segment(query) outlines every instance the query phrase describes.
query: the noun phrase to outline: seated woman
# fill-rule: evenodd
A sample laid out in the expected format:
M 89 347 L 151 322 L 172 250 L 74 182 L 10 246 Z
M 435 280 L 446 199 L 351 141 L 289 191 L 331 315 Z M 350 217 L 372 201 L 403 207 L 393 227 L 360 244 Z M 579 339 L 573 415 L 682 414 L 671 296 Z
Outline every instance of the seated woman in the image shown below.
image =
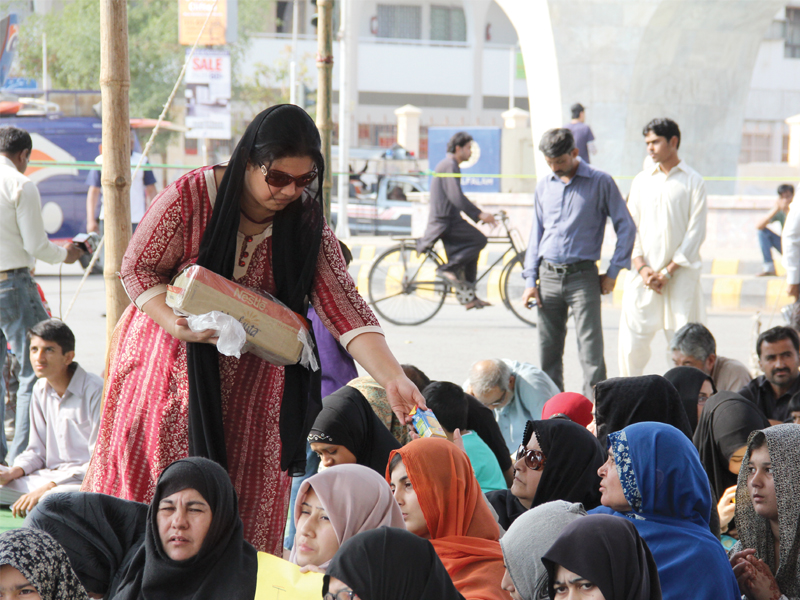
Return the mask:
M 350 464 L 324 470 L 304 481 L 299 491 L 294 516 L 296 527 L 296 540 L 290 556 L 290 561 L 302 567 L 312 565 L 323 572 L 341 544 L 358 533 L 384 526 L 405 529 L 402 513 L 385 479 L 368 467 Z
M 683 432 L 667 424 L 646 422 L 633 424 L 608 436 L 608 459 L 598 472 L 602 478 L 600 487 L 602 506 L 589 512 L 610 514 L 630 519 L 650 548 L 658 569 L 664 600 L 739 600 L 738 586 L 722 546 L 709 530 L 712 503 L 708 480 L 696 450 Z
M 137 526 L 143 505 L 98 494 L 77 493 L 52 495 L 35 508 L 26 522 L 29 526 L 48 531 L 64 546 L 77 575 L 88 591 L 116 600 L 160 599 L 179 600 L 210 600 L 220 598 L 236 600 L 252 600 L 255 594 L 258 564 L 255 550 L 244 538 L 236 494 L 226 471 L 216 463 L 203 458 L 193 457 L 172 462 L 159 476 L 152 502 L 147 510 L 143 533 Z M 102 556 L 100 567 L 94 563 L 97 556 Z
M 681 366 L 668 370 L 663 377 L 672 384 L 678 392 L 692 430 L 695 433 L 704 406 L 710 397 L 717 393 L 712 377 L 699 369 L 688 366 Z
M 600 505 L 599 480 L 597 470 L 604 462 L 604 452 L 597 439 L 584 427 L 568 420 L 550 419 L 543 421 L 528 421 L 524 433 L 522 443 L 517 452 L 514 467 L 514 480 L 510 489 L 487 493 L 487 498 L 497 513 L 501 527 L 508 529 L 515 519 L 530 508 L 555 500 L 582 503 L 587 510 Z
M 500 586 L 511 595 L 514 600 L 537 600 L 548 597 L 548 582 L 547 573 L 541 560 L 543 555 L 554 543 L 565 527 L 580 517 L 587 516 L 582 504 L 563 501 L 553 501 L 538 506 L 521 515 L 511 526 L 500 541 L 503 553 L 506 571 Z
M 0 598 L 55 600 L 88 600 L 89 596 L 70 565 L 70 560 L 62 547 L 47 533 L 33 529 L 23 528 L 0 533 Z M 103 597 L 95 594 L 95 598 Z
M 674 386 L 663 377 L 656 375 L 614 378 L 599 382 L 595 387 L 595 432 L 602 445 L 606 445 L 606 438 L 610 433 L 619 431 L 631 424 L 645 422 L 658 422 L 672 425 L 680 430 L 691 440 L 692 429 L 679 395 Z
M 591 401 L 581 394 L 572 392 L 563 392 L 554 396 L 544 404 L 542 411 L 541 419 L 546 420 L 564 416 L 584 427 L 588 427 L 593 419 L 593 411 L 594 407 Z
M 389 403 L 386 390 L 370 376 L 360 376 L 346 384 L 350 387 L 359 391 L 367 401 L 375 414 L 401 446 L 406 444 L 412 439 L 405 424 L 401 423 L 394 411 Z
M 324 580 L 322 593 L 325 600 L 463 600 L 463 596 L 458 592 L 430 542 L 401 529 L 383 527 L 360 533 L 344 543 L 328 567 Z
M 722 532 L 728 530 L 734 515 L 737 480 L 749 437 L 752 432 L 769 426 L 769 422 L 758 406 L 734 392 L 720 392 L 712 397 L 705 405 L 693 441 L 708 476 L 717 505 Z M 730 537 L 726 536 L 723 540 L 732 544 Z
M 594 600 L 661 600 L 662 596 L 660 587 L 658 570 L 650 550 L 631 521 L 606 515 L 591 515 L 568 524 L 542 559 L 548 573 L 550 598 L 590 598 Z
M 504 570 L 499 538 L 499 528 L 482 494 L 467 455 L 453 443 L 440 438 L 425 438 L 416 440 L 393 452 L 387 472 L 387 477 L 402 512 L 408 531 L 430 540 L 457 588 L 466 598 L 477 600 L 507 600 L 507 596 L 500 588 Z
M 327 468 L 335 465 L 355 463 L 369 467 L 381 474 L 385 471 L 390 452 L 400 446 L 389 431 L 371 409 L 370 405 L 361 392 L 349 386 L 344 386 L 332 394 L 324 398 L 322 402 L 323 408 L 317 416 L 308 437 L 311 448 L 320 458 L 323 466 Z
M 738 527 L 739 541 L 731 552 L 731 562 L 742 593 L 750 600 L 773 600 L 800 597 L 800 559 L 798 555 L 798 523 L 800 519 L 800 461 L 797 456 L 800 445 L 800 425 L 784 424 L 767 428 L 752 435 L 739 474 L 736 505 L 736 520 Z

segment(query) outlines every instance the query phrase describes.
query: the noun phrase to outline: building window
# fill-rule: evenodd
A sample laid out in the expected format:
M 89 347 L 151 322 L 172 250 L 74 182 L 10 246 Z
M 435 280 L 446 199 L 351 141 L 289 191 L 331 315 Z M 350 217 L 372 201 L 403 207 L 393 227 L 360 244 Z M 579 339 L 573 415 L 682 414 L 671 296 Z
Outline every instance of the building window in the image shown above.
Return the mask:
M 786 17 L 784 33 L 785 45 L 785 58 L 800 58 L 800 8 L 796 8 L 786 7 Z
M 431 28 L 430 39 L 442 41 L 466 41 L 466 23 L 464 11 L 461 7 L 431 6 Z
M 746 122 L 744 128 L 742 137 L 739 163 L 767 162 L 771 162 L 772 132 L 772 123 L 768 122 Z
M 407 39 L 421 39 L 422 8 L 417 6 L 391 5 L 377 4 L 377 37 L 384 38 Z

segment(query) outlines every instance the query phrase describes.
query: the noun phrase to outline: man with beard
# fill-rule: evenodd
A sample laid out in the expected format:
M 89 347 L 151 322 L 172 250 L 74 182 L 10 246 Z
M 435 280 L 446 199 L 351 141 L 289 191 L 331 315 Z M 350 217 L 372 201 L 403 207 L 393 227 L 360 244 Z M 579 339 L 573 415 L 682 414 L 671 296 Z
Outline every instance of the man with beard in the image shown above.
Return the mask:
M 764 374 L 753 380 L 739 391 L 739 394 L 758 405 L 773 425 L 792 421 L 792 416 L 789 411 L 789 402 L 794 394 L 800 391 L 800 338 L 795 330 L 789 327 L 778 326 L 761 333 L 757 341 L 757 351 L 760 367 Z
M 541 367 L 560 390 L 564 390 L 563 359 L 568 313 L 571 308 L 575 318 L 579 354 L 584 376 L 584 394 L 591 397 L 593 385 L 606 378 L 601 315 L 601 294 L 612 293 L 619 270 L 629 268 L 636 228 L 617 186 L 610 175 L 593 167 L 581 160 L 570 129 L 561 128 L 547 131 L 542 137 L 539 147 L 553 173 L 543 176 L 537 187 L 534 200 L 534 219 L 523 274 L 527 284 L 522 300 L 530 307 L 533 300 L 538 306 Z M 596 264 L 600 257 L 606 222 L 610 216 L 617 236 L 616 247 L 606 273 L 600 275 Z

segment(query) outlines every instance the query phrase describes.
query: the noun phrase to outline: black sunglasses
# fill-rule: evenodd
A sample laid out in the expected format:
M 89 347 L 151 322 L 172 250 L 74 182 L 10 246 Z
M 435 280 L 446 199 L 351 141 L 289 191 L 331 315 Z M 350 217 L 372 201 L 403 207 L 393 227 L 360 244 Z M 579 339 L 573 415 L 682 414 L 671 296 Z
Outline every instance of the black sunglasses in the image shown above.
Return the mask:
M 317 171 L 315 170 L 296 177 L 282 171 L 271 169 L 262 164 L 260 169 L 265 178 L 266 183 L 273 187 L 282 188 L 287 186 L 293 182 L 298 188 L 304 188 L 314 181 L 317 176 Z
M 518 461 L 524 457 L 527 468 L 537 471 L 542 470 L 546 463 L 546 457 L 543 452 L 536 450 L 528 450 L 524 445 L 520 445 L 516 455 L 516 461 Z

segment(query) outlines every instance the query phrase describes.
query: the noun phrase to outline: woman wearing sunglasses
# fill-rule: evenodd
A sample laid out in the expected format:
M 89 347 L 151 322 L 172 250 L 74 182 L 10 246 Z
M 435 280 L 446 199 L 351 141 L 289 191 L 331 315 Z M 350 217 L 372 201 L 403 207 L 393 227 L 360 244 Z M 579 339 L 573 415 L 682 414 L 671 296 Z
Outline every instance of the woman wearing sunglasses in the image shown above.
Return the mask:
M 506 530 L 522 514 L 531 508 L 556 500 L 582 503 L 587 510 L 600 505 L 598 469 L 606 459 L 599 441 L 584 427 L 564 418 L 527 422 L 522 442 L 514 458 L 514 479 L 510 489 L 486 493 L 487 498 L 497 513 L 500 525 Z
M 246 539 L 259 550 L 280 555 L 292 475 L 304 472 L 306 436 L 321 405 L 319 373 L 299 365 L 275 366 L 248 352 L 238 359 L 217 354 L 214 331 L 195 332 L 165 304 L 167 285 L 185 266 L 195 263 L 245 286 L 270 293 L 295 312 L 305 316 L 309 300 L 333 335 L 387 391 L 391 406 L 403 420 L 415 402 L 424 406 L 424 401 L 388 349 L 378 323 L 348 275 L 338 242 L 324 221 L 320 190 L 307 187 L 325 172 L 319 134 L 309 115 L 294 105 L 278 105 L 260 113 L 248 127 L 227 165 L 207 166 L 190 172 L 166 188 L 156 199 L 140 223 L 123 259 L 121 280 L 133 302 L 117 325 L 109 355 L 107 385 L 100 434 L 83 489 L 149 503 L 159 471 L 188 454 L 208 457 L 225 466 L 236 489 Z

